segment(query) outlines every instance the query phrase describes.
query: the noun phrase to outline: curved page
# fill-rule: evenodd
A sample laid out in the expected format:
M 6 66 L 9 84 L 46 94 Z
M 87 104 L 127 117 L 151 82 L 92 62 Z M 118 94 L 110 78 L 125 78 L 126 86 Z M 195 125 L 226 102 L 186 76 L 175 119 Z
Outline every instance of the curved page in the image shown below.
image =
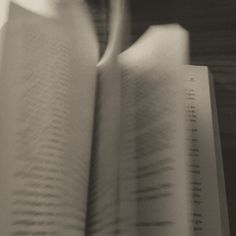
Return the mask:
M 0 235 L 9 236 L 44 235 L 65 236 L 82 236 L 85 232 L 85 220 L 91 149 L 95 94 L 96 66 L 98 52 L 94 34 L 84 6 L 73 1 L 60 1 L 54 6 L 57 14 L 50 18 L 42 17 L 11 3 L 9 19 L 4 46 L 3 65 L 0 77 L 1 81 L 0 104 L 1 109 L 0 118 L 0 187 L 1 191 L 0 204 Z

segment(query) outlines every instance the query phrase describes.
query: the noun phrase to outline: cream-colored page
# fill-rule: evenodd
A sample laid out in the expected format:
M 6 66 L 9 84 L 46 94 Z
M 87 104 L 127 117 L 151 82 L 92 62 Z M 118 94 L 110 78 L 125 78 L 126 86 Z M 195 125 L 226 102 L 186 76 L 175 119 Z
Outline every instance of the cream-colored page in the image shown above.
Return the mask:
M 183 109 L 182 84 L 183 73 L 181 68 L 183 64 L 187 62 L 188 36 L 184 29 L 177 25 L 160 26 L 151 27 L 138 42 L 137 42 L 128 50 L 121 54 L 120 59 L 122 74 L 121 85 L 121 108 L 122 120 L 121 125 L 124 126 L 121 143 L 122 151 L 130 151 L 126 157 L 127 161 L 132 160 L 136 160 L 136 169 L 130 172 L 128 176 L 125 175 L 126 181 L 136 180 L 136 190 L 131 189 L 131 194 L 130 202 L 135 201 L 136 203 L 137 213 L 134 225 L 137 230 L 137 235 L 160 235 L 164 236 L 171 235 L 180 235 L 187 236 L 191 235 L 189 217 L 190 212 L 189 195 L 189 174 L 187 169 L 188 163 L 186 156 L 186 147 L 184 130 L 185 128 L 184 121 L 185 117 Z
M 121 78 L 119 66 L 117 62 L 118 56 L 121 48 L 123 32 L 125 12 L 125 0 L 118 0 L 116 1 L 111 1 L 111 23 L 110 27 L 111 31 L 106 52 L 98 64 L 98 74 L 97 99 L 95 121 L 93 153 L 91 164 L 91 176 L 88 206 L 87 225 L 87 235 L 105 236 L 120 235 L 131 235 L 136 236 L 134 224 L 134 219 L 136 215 L 135 206 L 135 201 L 131 202 L 129 197 L 132 190 L 134 191 L 134 181 L 124 181 L 129 171 L 135 169 L 134 161 L 130 162 L 126 159 L 127 155 L 122 154 L 122 149 L 120 145 L 123 128 L 121 124 L 121 95 L 120 86 Z
M 85 8 L 81 3 L 78 7 L 76 1 L 57 1 L 51 18 L 38 15 L 11 3 L 9 19 L 7 24 L 6 39 L 4 45 L 3 64 L 0 76 L 1 81 L 0 104 L 1 109 L 0 118 L 0 187 L 1 191 L 0 200 L 0 235 L 9 236 L 31 236 L 35 235 L 60 236 L 85 236 L 85 229 L 87 205 L 87 196 L 92 139 L 96 77 L 96 66 L 98 52 L 94 34 Z
M 6 25 L 3 25 L 0 29 L 0 71 L 1 69 L 2 62 L 3 52 L 3 48 L 5 33 L 6 29 Z
M 226 205 L 226 199 L 224 185 L 223 165 L 222 161 L 219 138 L 216 134 L 218 128 L 214 118 L 217 116 L 215 109 L 214 99 L 211 93 L 213 89 L 211 79 L 209 76 L 208 68 L 200 66 L 186 66 L 185 89 L 185 95 L 187 118 L 187 122 L 189 122 L 189 127 L 187 132 L 189 137 L 189 155 L 191 163 L 190 170 L 192 174 L 192 180 L 191 187 L 192 191 L 193 217 L 193 227 L 194 235 L 199 236 L 206 236 L 210 235 L 219 236 L 224 236 L 229 235 L 228 229 Z
M 5 24 L 7 20 L 8 10 L 9 0 L 2 0 L 0 3 L 0 28 Z

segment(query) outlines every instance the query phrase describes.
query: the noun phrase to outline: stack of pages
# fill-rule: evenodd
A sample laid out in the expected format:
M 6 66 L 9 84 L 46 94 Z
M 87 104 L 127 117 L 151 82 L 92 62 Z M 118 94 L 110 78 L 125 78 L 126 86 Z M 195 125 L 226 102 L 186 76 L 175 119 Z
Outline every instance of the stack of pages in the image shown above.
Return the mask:
M 1 30 L 0 99 L 0 236 L 191 236 L 229 236 L 224 178 L 214 93 L 213 82 L 207 67 L 188 65 L 188 32 L 176 24 L 150 27 L 144 35 L 128 49 L 122 52 L 126 13 L 125 1 L 119 0 L 111 1 L 110 32 L 107 48 L 103 56 L 99 60 L 99 47 L 93 24 L 86 5 L 83 1 L 67 0 L 40 1 L 40 5 L 24 0 L 22 5 L 10 2 L 8 20 Z

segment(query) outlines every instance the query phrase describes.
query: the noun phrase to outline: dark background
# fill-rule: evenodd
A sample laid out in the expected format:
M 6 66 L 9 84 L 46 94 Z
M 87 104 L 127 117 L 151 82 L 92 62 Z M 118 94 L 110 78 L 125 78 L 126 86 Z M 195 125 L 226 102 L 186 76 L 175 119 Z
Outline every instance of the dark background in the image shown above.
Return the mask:
M 149 26 L 154 24 L 179 23 L 187 29 L 190 33 L 191 64 L 202 65 L 208 65 L 214 77 L 215 84 L 217 105 L 219 118 L 225 176 L 230 223 L 231 235 L 236 235 L 236 186 L 235 182 L 236 178 L 236 1 L 234 0 L 130 0 L 131 26 L 131 37 L 134 42 Z M 100 39 L 101 45 L 105 45 L 107 40 L 108 9 L 106 0 L 90 0 Z

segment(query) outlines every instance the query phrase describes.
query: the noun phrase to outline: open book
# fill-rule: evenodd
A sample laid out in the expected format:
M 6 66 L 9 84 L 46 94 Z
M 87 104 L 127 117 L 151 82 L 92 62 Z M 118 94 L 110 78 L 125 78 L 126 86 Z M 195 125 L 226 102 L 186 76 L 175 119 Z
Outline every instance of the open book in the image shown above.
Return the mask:
M 188 33 L 178 25 L 153 26 L 133 45 L 125 51 L 121 53 L 125 13 L 126 9 L 123 1 L 112 1 L 112 5 L 109 42 L 104 56 L 99 60 L 99 48 L 91 20 L 85 2 L 71 0 L 47 1 L 47 10 L 44 6 L 28 8 L 11 3 L 8 20 L 2 31 L 0 85 L 0 236 L 111 236 L 116 235 L 133 236 L 137 235 L 184 236 L 229 236 L 227 217 L 225 187 L 212 79 L 207 68 L 198 66 L 187 66 L 188 52 Z

